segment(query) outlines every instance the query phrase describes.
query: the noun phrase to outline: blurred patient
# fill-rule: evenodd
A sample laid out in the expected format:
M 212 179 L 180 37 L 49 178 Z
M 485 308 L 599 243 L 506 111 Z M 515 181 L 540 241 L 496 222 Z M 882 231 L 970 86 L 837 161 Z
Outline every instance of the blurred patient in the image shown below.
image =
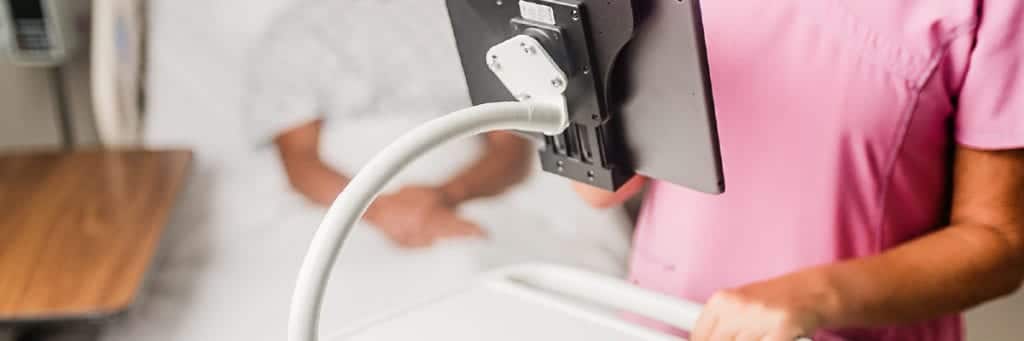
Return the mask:
M 324 148 L 322 132 L 332 125 L 357 124 L 366 117 L 397 118 L 419 121 L 451 112 L 470 105 L 444 4 L 442 0 L 403 0 L 381 1 L 314 0 L 302 2 L 272 25 L 257 50 L 253 52 L 247 87 L 247 124 L 257 141 L 275 145 L 291 186 L 309 200 L 320 205 L 329 205 L 354 175 L 331 167 L 321 157 Z M 530 148 L 528 142 L 513 134 L 499 132 L 484 135 L 484 150 L 479 158 L 462 169 L 451 169 L 449 179 L 440 186 L 407 186 L 395 192 L 382 195 L 370 207 L 364 218 L 399 245 L 406 247 L 425 247 L 442 238 L 482 235 L 481 228 L 457 215 L 456 207 L 467 201 L 497 195 L 524 179 L 528 173 Z M 344 143 L 360 144 L 358 137 Z

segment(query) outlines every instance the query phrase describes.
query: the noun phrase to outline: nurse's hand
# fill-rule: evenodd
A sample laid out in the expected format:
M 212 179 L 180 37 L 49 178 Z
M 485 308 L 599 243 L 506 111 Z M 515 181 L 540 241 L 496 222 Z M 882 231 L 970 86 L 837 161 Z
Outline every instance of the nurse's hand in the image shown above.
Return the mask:
M 484 232 L 479 226 L 458 216 L 455 210 L 455 205 L 438 189 L 430 187 L 416 186 L 410 186 L 402 189 L 397 193 L 379 196 L 365 215 L 367 220 L 400 246 L 412 248 L 431 246 L 434 241 L 444 238 L 484 236 Z
M 835 299 L 825 281 L 816 278 L 815 273 L 799 273 L 716 293 L 707 303 L 691 336 L 691 341 L 763 341 L 792 341 L 811 336 L 819 329 L 824 327 L 825 310 L 834 305 Z

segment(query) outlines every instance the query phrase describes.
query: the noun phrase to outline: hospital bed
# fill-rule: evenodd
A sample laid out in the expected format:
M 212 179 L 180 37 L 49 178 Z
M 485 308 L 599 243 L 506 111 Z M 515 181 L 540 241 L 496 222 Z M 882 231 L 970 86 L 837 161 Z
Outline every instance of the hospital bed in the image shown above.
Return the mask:
M 250 47 L 273 17 L 296 1 L 266 0 L 155 0 L 148 2 L 148 54 L 145 86 L 147 102 L 143 137 L 146 145 L 190 146 L 196 153 L 197 167 L 165 236 L 163 258 L 156 264 L 141 304 L 106 327 L 102 340 L 284 340 L 288 308 L 297 268 L 324 211 L 292 193 L 273 150 L 256 148 L 245 141 L 241 121 L 241 86 L 243 66 Z M 488 230 L 487 240 L 448 240 L 424 250 L 400 250 L 366 226 L 357 227 L 345 256 L 333 270 L 345 279 L 331 282 L 323 317 L 339 330 L 352 327 L 346 323 L 386 312 L 450 292 L 468 284 L 482 272 L 501 266 L 538 261 L 559 263 L 615 275 L 623 274 L 629 247 L 629 219 L 620 211 L 595 211 L 574 198 L 566 180 L 533 174 L 525 183 L 501 197 L 467 204 L 462 213 Z M 397 135 L 419 123 L 390 119 L 327 127 L 325 138 L 330 149 L 323 155 L 332 165 L 352 171 Z M 476 141 L 447 145 L 401 175 L 398 183 L 428 184 L 438 182 L 454 164 L 468 163 L 480 147 Z M 339 141 L 355 138 L 364 142 L 357 149 Z M 440 157 L 446 159 L 446 170 L 430 167 Z

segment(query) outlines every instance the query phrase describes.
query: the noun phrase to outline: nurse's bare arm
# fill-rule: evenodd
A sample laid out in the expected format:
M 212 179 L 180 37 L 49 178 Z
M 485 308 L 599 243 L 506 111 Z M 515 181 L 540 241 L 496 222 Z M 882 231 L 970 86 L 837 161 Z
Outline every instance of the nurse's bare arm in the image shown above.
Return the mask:
M 618 190 L 614 192 L 609 191 L 579 182 L 574 182 L 573 187 L 580 197 L 590 205 L 599 208 L 608 208 L 620 205 L 634 197 L 642 191 L 647 181 L 646 177 L 636 176 L 631 179 Z
M 532 153 L 530 145 L 526 139 L 509 132 L 493 132 L 485 135 L 485 150 L 481 157 L 467 168 L 460 171 L 442 186 L 441 190 L 452 204 L 457 204 L 479 198 L 497 195 L 525 179 L 530 169 Z
M 1020 288 L 1024 279 L 1024 150 L 1004 151 L 982 151 L 959 146 L 954 168 L 952 209 L 949 226 L 878 256 L 839 264 L 817 270 L 836 287 L 838 309 L 827 316 L 833 326 L 878 325 L 927 318 L 960 311 L 998 297 L 1010 294 Z
M 719 336 L 741 334 L 765 337 L 769 340 L 791 340 L 798 335 L 806 335 L 822 328 L 870 327 L 929 319 L 959 312 L 1018 290 L 1024 280 L 1024 150 L 1008 151 L 982 151 L 958 146 L 954 168 L 952 205 L 950 225 L 878 255 L 809 269 L 717 293 L 708 302 L 693 337 L 695 341 L 712 340 Z
M 275 138 L 275 142 L 289 182 L 294 189 L 311 201 L 322 206 L 330 205 L 343 188 L 347 185 L 350 179 L 348 175 L 343 174 L 333 169 L 323 162 L 319 155 L 319 143 L 322 120 L 315 120 L 288 130 Z

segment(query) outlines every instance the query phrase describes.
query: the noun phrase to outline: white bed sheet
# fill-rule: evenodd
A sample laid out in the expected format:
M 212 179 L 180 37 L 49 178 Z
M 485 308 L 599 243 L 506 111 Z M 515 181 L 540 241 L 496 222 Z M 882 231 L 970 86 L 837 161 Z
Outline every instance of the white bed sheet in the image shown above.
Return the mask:
M 275 155 L 269 150 L 254 151 L 244 140 L 240 123 L 240 79 L 246 49 L 274 14 L 294 1 L 248 0 L 153 0 L 150 4 L 147 141 L 150 145 L 182 145 L 196 149 L 197 165 L 165 236 L 163 258 L 155 264 L 141 303 L 106 327 L 102 340 L 284 340 L 286 319 L 294 277 L 314 230 L 324 211 L 290 192 Z M 330 284 L 323 316 L 323 331 L 339 330 L 367 317 L 426 299 L 465 285 L 480 271 L 507 264 L 541 260 L 558 262 L 616 274 L 623 272 L 629 247 L 629 221 L 620 211 L 594 211 L 577 200 L 565 180 L 536 172 L 525 183 L 502 197 L 471 203 L 461 213 L 482 225 L 490 234 L 487 240 L 450 240 L 425 250 L 404 250 L 395 247 L 366 225 L 358 227 L 341 255 Z M 329 127 L 325 142 L 330 147 L 324 156 L 337 167 L 353 172 L 379 148 L 416 122 L 370 121 Z M 402 175 L 399 183 L 433 184 L 474 157 L 480 146 L 473 139 L 444 146 L 444 150 L 430 154 Z
M 202 172 L 195 175 L 169 228 L 165 243 L 164 259 L 157 263 L 141 304 L 109 325 L 103 340 L 281 340 L 284 336 L 287 309 L 296 270 L 324 210 L 311 206 L 287 191 L 283 180 L 272 172 L 250 172 L 262 166 L 272 166 L 269 161 L 256 158 L 247 161 L 247 172 Z M 425 250 L 401 250 L 364 225 L 357 228 L 341 255 L 332 278 L 324 314 L 324 330 L 338 330 L 369 315 L 375 315 L 464 286 L 480 271 L 502 265 L 534 260 L 555 261 L 611 273 L 621 272 L 627 250 L 625 223 L 617 214 L 569 209 L 547 217 L 538 206 L 566 207 L 559 202 L 560 194 L 545 190 L 543 198 L 524 188 L 505 197 L 465 208 L 465 215 L 483 224 L 491 234 L 488 240 L 452 240 Z M 534 177 L 530 186 L 539 186 L 549 177 Z

